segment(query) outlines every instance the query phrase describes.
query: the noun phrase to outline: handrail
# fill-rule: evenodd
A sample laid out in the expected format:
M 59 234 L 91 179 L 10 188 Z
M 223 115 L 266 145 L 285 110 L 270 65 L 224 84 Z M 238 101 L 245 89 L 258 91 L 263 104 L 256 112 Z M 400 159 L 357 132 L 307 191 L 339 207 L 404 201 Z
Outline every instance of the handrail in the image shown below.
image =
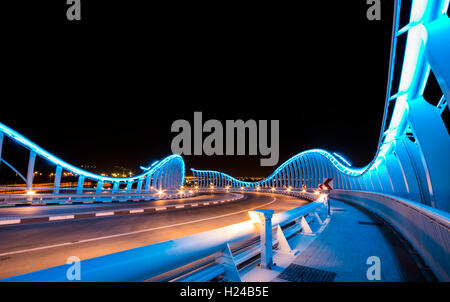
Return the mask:
M 113 281 L 143 281 L 214 254 L 226 250 L 228 246 L 233 246 L 259 236 L 259 225 L 250 219 L 243 222 L 212 230 L 146 246 L 81 261 L 82 276 L 80 281 L 102 281 L 106 282 Z M 4 279 L 0 281 L 68 281 L 66 275 L 69 265 L 62 265 Z M 324 206 L 324 202 L 316 201 L 307 205 L 284 212 L 275 214 L 273 218 L 273 227 L 284 225 L 299 217 L 304 216 Z
M 52 203 L 57 202 L 60 204 L 82 202 L 82 203 L 112 201 L 144 200 L 165 199 L 171 199 L 191 197 L 195 195 L 195 193 L 191 191 L 185 191 L 183 192 L 168 192 L 163 194 L 142 192 L 138 193 L 128 193 L 112 194 L 108 193 L 98 194 L 38 194 L 34 195 L 22 194 L 0 194 L 0 205 L 6 206 L 11 205 L 18 205 L 25 204 L 40 205 L 46 203 Z

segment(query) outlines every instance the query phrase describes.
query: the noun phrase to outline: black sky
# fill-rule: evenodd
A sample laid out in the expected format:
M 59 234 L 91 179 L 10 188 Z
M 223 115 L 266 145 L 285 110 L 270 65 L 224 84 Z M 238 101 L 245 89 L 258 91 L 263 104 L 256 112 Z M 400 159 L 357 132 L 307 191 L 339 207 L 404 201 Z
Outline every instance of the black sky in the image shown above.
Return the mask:
M 28 1 L 8 5 L 2 24 L 4 29 L 0 121 L 18 131 L 49 151 L 75 165 L 94 164 L 102 168 L 119 165 L 134 169 L 170 154 L 170 142 L 175 135 L 169 131 L 172 121 L 182 118 L 193 122 L 193 111 L 202 111 L 205 120 L 249 119 L 280 120 L 280 164 L 297 153 L 312 148 L 321 148 L 343 154 L 356 165 L 364 165 L 370 162 L 376 151 L 383 113 L 388 69 L 392 16 L 392 1 L 382 0 L 382 21 L 367 21 L 365 0 L 320 2 L 293 6 L 272 3 L 266 6 L 258 2 L 248 4 L 224 2 L 220 4 L 179 4 L 172 2 L 164 7 L 132 5 L 130 1 L 82 1 L 82 21 L 76 25 L 65 20 L 65 1 Z M 259 167 L 260 156 L 184 156 L 188 168 L 221 170 L 237 176 L 265 176 L 276 167 Z

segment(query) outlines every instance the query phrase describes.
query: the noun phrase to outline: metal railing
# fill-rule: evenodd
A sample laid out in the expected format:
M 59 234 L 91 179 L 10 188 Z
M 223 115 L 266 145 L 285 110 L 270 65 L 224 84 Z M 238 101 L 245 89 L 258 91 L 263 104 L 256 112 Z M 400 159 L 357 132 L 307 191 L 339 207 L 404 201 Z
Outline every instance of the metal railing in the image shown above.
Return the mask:
M 69 204 L 74 203 L 86 203 L 122 201 L 145 201 L 159 199 L 168 199 L 192 197 L 197 193 L 193 191 L 168 191 L 163 193 L 152 191 L 146 191 L 136 192 L 136 190 L 129 192 L 118 192 L 113 194 L 107 190 L 103 193 L 97 194 L 95 189 L 87 192 L 86 191 L 82 194 L 69 194 L 37 193 L 33 190 L 34 194 L 0 194 L 0 205 L 39 205 L 55 203 L 61 204 L 65 203 Z M 45 189 L 40 188 L 43 192 Z
M 238 270 L 256 261 L 260 252 L 260 237 L 259 232 L 261 227 L 258 222 L 248 220 L 243 222 L 180 238 L 81 261 L 81 281 L 140 281 L 162 279 L 173 281 L 240 281 Z M 302 194 L 309 194 L 315 201 L 297 208 L 274 214 L 272 218 L 273 230 L 276 234 L 272 243 L 274 248 L 280 248 L 280 240 L 284 241 L 295 234 L 299 233 L 308 233 L 312 230 L 309 225 L 314 222 L 322 223 L 321 215 L 325 215 L 324 211 L 327 207 L 327 198 L 303 192 Z M 2 281 L 68 281 L 67 272 L 70 267 L 68 264 L 3 279 Z

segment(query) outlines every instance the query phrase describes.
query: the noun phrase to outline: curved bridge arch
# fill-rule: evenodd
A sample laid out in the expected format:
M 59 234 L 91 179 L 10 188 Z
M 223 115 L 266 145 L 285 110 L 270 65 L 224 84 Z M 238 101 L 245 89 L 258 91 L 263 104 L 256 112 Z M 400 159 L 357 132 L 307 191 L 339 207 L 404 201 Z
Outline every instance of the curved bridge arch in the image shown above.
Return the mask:
M 180 155 L 174 154 L 166 157 L 159 161 L 155 162 L 148 167 L 142 168 L 143 172 L 138 175 L 130 177 L 112 177 L 104 176 L 87 171 L 74 166 L 51 154 L 12 129 L 1 123 L 0 124 L 0 162 L 2 162 L 14 171 L 18 173 L 14 167 L 1 158 L 2 143 L 5 136 L 9 138 L 16 143 L 29 150 L 30 154 L 27 173 L 26 177 L 22 177 L 26 183 L 27 190 L 32 190 L 35 160 L 37 156 L 41 157 L 50 163 L 56 166 L 54 193 L 58 193 L 62 172 L 67 171 L 72 173 L 78 176 L 78 182 L 77 193 L 82 193 L 84 181 L 88 179 L 97 183 L 97 193 L 101 193 L 104 183 L 109 183 L 113 185 L 112 193 L 118 190 L 120 184 L 126 184 L 127 191 L 131 190 L 132 186 L 136 183 L 136 193 L 142 190 L 149 191 L 151 187 L 157 190 L 164 190 L 168 189 L 173 190 L 179 189 L 184 183 L 185 175 L 185 166 L 184 161 Z
M 190 169 L 193 173 L 195 180 L 200 186 L 205 187 L 212 185 L 221 187 L 225 186 L 254 188 L 259 187 L 283 187 L 300 188 L 304 185 L 309 188 L 316 187 L 319 185 L 318 178 L 338 178 L 340 188 L 345 185 L 349 180 L 348 176 L 360 176 L 367 168 L 357 169 L 353 168 L 328 152 L 321 149 L 312 149 L 300 153 L 292 157 L 281 165 L 271 174 L 263 180 L 255 182 L 248 182 L 239 180 L 222 172 Z M 339 179 L 339 173 L 343 174 Z
M 385 193 L 419 202 L 446 211 L 450 211 L 450 188 L 448 184 L 450 165 L 450 147 L 449 126 L 444 123 L 444 113 L 449 111 L 450 85 L 450 22 L 447 13 L 450 0 L 427 1 L 413 0 L 409 11 L 407 6 L 401 6 L 401 1 L 394 1 L 394 20 L 392 30 L 390 63 L 384 111 L 377 152 L 373 159 L 367 166 L 357 169 L 353 168 L 324 150 L 318 149 L 309 150 L 296 155 L 277 168 L 270 176 L 259 182 L 243 182 L 221 172 L 192 169 L 197 184 L 201 187 L 207 187 L 211 185 L 255 188 L 268 186 L 281 187 L 291 186 L 297 188 L 302 185 L 309 187 L 315 187 L 323 181 L 325 177 L 333 177 L 334 189 L 356 190 Z M 443 95 L 435 104 L 423 94 L 430 84 L 430 74 L 434 74 Z M 400 15 L 409 16 L 409 23 L 400 28 Z M 397 43 L 400 37 L 405 38 L 405 44 Z M 400 69 L 400 77 L 395 76 Z

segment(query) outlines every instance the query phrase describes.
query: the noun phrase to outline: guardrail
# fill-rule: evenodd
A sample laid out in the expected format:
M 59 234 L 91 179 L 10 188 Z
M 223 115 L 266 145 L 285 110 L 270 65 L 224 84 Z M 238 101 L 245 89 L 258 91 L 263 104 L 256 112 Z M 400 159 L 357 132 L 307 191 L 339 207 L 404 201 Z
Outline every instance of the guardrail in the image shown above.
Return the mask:
M 124 201 L 145 201 L 159 199 L 169 199 L 191 197 L 197 193 L 193 191 L 171 192 L 167 192 L 161 193 L 153 191 L 150 192 L 144 191 L 138 193 L 126 192 L 113 194 L 109 192 L 98 194 L 93 193 L 95 192 L 84 194 L 35 194 L 37 193 L 29 194 L 0 194 L 0 205 L 25 205 L 30 204 L 34 205 L 51 204 L 57 203 L 59 204 L 86 203 Z
M 239 193 L 248 192 L 259 192 L 280 194 L 292 196 L 302 198 L 310 201 L 314 201 L 322 197 L 328 196 L 330 191 L 325 190 L 313 189 L 308 189 L 304 190 L 298 189 L 293 189 L 287 188 L 289 189 L 269 188 L 271 189 L 265 188 L 245 188 L 247 189 L 231 188 L 216 187 L 212 189 L 208 188 L 200 188 L 192 189 L 196 192 L 241 192 Z
M 346 201 L 360 205 L 376 213 L 389 223 L 409 241 L 440 281 L 450 281 L 450 214 L 413 201 L 385 194 L 361 191 L 355 191 L 333 190 L 331 194 L 331 198 Z
M 238 270 L 250 264 L 254 264 L 260 254 L 260 224 L 252 220 L 248 220 L 240 223 L 172 240 L 81 261 L 81 281 L 140 281 L 151 280 L 190 281 L 209 281 L 213 280 L 234 281 L 240 281 Z M 323 223 L 319 215 L 325 215 L 324 211 L 327 207 L 327 198 L 322 198 L 315 196 L 315 201 L 297 208 L 283 212 L 274 214 L 271 220 L 275 235 L 271 247 L 286 249 L 287 240 L 296 233 L 307 234 L 311 233 L 310 223 Z M 71 265 L 67 264 L 4 279 L 1 281 L 69 281 L 67 275 Z

